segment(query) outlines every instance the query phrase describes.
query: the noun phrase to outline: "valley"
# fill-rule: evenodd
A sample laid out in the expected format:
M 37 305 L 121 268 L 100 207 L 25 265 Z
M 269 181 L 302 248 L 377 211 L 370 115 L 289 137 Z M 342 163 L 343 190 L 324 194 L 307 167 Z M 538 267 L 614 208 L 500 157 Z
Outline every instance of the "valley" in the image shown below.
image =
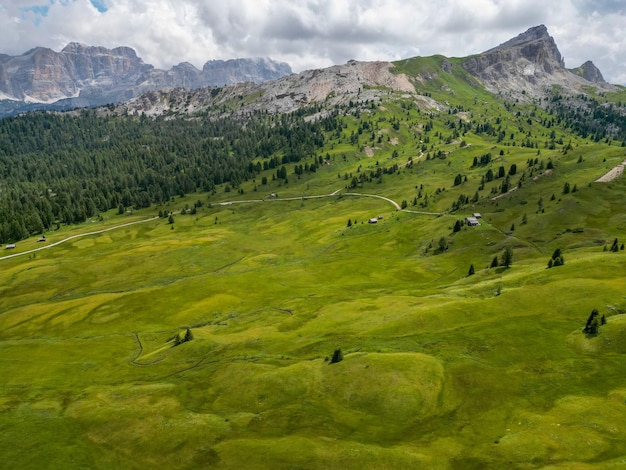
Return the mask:
M 388 88 L 374 81 L 313 98 L 286 114 L 261 111 L 267 100 L 283 111 L 329 76 L 346 83 L 342 70 L 356 77 L 367 69 L 356 63 L 258 86 L 153 93 L 120 105 L 63 114 L 35 114 L 0 120 L 2 243 L 16 243 L 15 251 L 0 253 L 0 448 L 4 460 L 25 468 L 336 468 L 621 468 L 626 452 L 626 262 L 625 178 L 598 180 L 625 160 L 625 137 L 618 118 L 623 87 L 586 83 L 588 95 L 549 92 L 541 99 L 519 89 L 519 96 L 493 94 L 454 59 L 435 57 L 405 60 L 375 78 L 403 75 Z M 574 113 L 593 101 L 596 113 Z M 594 333 L 589 313 L 598 309 Z M 296 81 L 301 94 L 285 92 Z M 475 215 L 479 226 L 465 221 Z

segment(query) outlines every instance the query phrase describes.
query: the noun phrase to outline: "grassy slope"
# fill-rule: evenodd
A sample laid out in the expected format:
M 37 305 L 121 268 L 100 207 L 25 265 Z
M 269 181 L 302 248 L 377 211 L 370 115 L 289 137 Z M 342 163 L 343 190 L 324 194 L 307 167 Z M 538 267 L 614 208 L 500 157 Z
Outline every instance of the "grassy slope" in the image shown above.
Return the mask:
M 331 138 L 325 150 L 332 159 L 315 174 L 297 178 L 289 167 L 289 182 L 244 183 L 244 194 L 218 193 L 195 215 L 176 216 L 174 229 L 163 219 L 78 239 L 37 254 L 0 261 L 0 361 L 3 370 L 0 392 L 0 447 L 5 462 L 19 462 L 21 468 L 62 467 L 121 468 L 218 466 L 222 468 L 487 468 L 616 464 L 626 453 L 626 380 L 623 373 L 624 299 L 626 273 L 625 252 L 604 252 L 603 244 L 625 236 L 624 179 L 607 184 L 590 183 L 625 157 L 623 149 L 571 137 L 573 149 L 564 155 L 562 145 L 546 149 L 549 130 L 540 125 L 542 110 L 507 108 L 456 80 L 454 95 L 430 83 L 428 93 L 472 112 L 475 120 L 500 118 L 508 136 L 503 142 L 470 133 L 446 145 L 450 121 L 462 118 L 444 113 L 434 116 L 427 152 L 445 151 L 447 158 L 427 160 L 420 150 L 424 123 L 429 117 L 400 99 L 347 118 L 342 139 Z M 472 158 L 488 152 L 497 157 L 490 168 L 519 166 L 515 184 L 531 156 L 556 163 L 551 175 L 535 170 L 517 191 L 493 201 L 489 182 L 476 203 L 454 213 L 448 211 L 460 193 L 473 196 L 487 167 L 471 169 Z M 325 194 L 344 187 L 354 175 L 375 170 L 377 166 L 402 165 L 398 172 L 350 190 L 409 201 L 409 209 L 445 213 L 439 217 L 398 211 L 384 200 L 355 197 L 217 205 L 218 200 L 263 198 L 274 190 L 282 197 Z M 596 339 L 579 333 L 592 307 L 609 316 Z M 130 220 L 126 216 L 105 215 L 105 221 L 48 235 L 51 243 L 68 235 Z M 453 221 L 475 211 L 483 213 L 483 225 L 452 234 Z M 374 142 L 366 131 L 355 146 L 346 142 L 364 119 L 377 123 Z M 513 268 L 487 268 L 506 245 L 514 248 Z M 168 339 L 190 327 L 195 339 L 174 348 L 166 348 Z M 566 266 L 546 270 L 548 257 L 557 246 L 564 250 Z M 341 347 L 345 360 L 331 366 L 324 360 Z M 529 131 L 540 149 L 518 147 Z M 422 185 L 429 204 L 410 205 Z M 449 250 L 438 255 L 435 249 L 441 236 L 448 238 Z M 469 178 L 459 187 L 451 187 L 455 174 Z M 175 211 L 198 196 L 168 204 Z M 566 180 L 579 191 L 562 195 Z M 364 222 L 378 214 L 384 216 L 376 226 Z M 388 125 L 394 116 L 401 119 L 398 131 Z M 367 157 L 361 148 L 372 145 L 375 156 Z M 35 240 L 20 244 L 19 249 L 38 246 Z M 471 263 L 477 274 L 465 277 Z

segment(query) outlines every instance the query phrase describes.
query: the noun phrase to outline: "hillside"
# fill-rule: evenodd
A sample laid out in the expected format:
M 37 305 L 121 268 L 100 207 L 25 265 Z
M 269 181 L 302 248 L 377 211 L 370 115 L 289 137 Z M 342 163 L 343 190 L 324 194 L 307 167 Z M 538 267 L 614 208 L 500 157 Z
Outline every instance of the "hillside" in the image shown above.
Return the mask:
M 559 82 L 540 99 L 527 90 L 519 98 L 492 92 L 484 79 L 468 70 L 467 59 L 435 56 L 392 63 L 353 63 L 286 77 L 267 84 L 150 93 L 122 105 L 65 114 L 38 113 L 0 120 L 0 234 L 4 244 L 16 245 L 0 255 L 0 413 L 0 449 L 6 462 L 19 462 L 19 468 L 145 468 L 159 465 L 175 468 L 611 468 L 626 458 L 626 381 L 623 373 L 626 300 L 624 177 L 597 181 L 626 160 L 620 87 L 606 89 L 568 70 L 585 90 Z M 475 213 L 479 225 L 465 223 Z

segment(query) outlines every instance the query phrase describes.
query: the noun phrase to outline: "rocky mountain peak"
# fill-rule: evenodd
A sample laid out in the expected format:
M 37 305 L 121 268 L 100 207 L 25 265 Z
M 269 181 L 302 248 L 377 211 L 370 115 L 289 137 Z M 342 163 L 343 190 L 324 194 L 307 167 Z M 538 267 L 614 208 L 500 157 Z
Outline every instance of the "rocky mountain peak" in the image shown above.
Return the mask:
M 593 83 L 606 83 L 600 70 L 594 65 L 592 61 L 587 61 L 579 67 L 572 70 L 572 72 L 580 76 L 586 80 Z
M 564 68 L 564 61 L 560 52 L 554 40 L 549 34 L 545 25 L 540 25 L 531 28 L 515 37 L 496 47 L 487 51 L 482 54 L 491 54 L 501 52 L 506 52 L 517 53 L 523 58 L 544 68 L 547 73 L 552 73 L 553 69 Z
M 539 25 L 495 47 L 464 61 L 463 68 L 482 81 L 489 91 L 524 100 L 540 98 L 554 85 L 559 85 L 565 90 L 579 91 L 582 87 L 592 81 L 596 83 L 604 83 L 600 73 L 592 64 L 580 67 L 578 72 L 573 73 L 565 68 L 563 58 L 555 42 L 544 25 Z

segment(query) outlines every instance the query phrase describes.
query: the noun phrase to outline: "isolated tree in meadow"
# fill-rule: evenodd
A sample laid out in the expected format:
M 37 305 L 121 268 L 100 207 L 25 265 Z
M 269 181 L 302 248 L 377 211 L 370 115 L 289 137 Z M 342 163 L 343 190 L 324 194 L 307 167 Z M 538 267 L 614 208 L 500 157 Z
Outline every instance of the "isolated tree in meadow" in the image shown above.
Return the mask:
M 564 185 L 563 190 L 563 194 L 568 194 L 570 191 L 570 186 L 569 182 L 566 182 Z
M 598 334 L 600 324 L 600 320 L 598 319 L 599 313 L 597 309 L 593 309 L 587 320 L 586 324 L 583 330 L 584 333 L 588 335 L 594 336 Z
M 513 259 L 513 251 L 510 247 L 506 247 L 502 255 L 501 261 L 501 265 L 507 268 L 509 268 L 512 263 Z
M 352 222 L 350 218 L 349 220 L 348 218 L 347 227 L 351 227 L 352 226 Z
M 187 327 L 185 334 L 184 338 L 183 338 L 182 342 L 187 342 L 193 340 L 193 335 L 190 329 L 188 328 Z
M 173 214 L 169 214 L 168 220 L 168 224 L 172 224 L 174 223 L 174 219 Z
M 467 276 L 471 276 L 475 274 L 475 270 L 473 264 L 471 264 L 469 268 Z
M 337 363 L 343 360 L 343 355 L 341 349 L 336 349 L 334 352 L 332 357 L 330 361 L 331 365 L 333 363 Z
M 495 256 L 492 261 L 490 266 L 491 268 L 498 267 L 499 263 L 498 261 L 498 257 L 496 256 Z
M 611 252 L 615 252 L 619 251 L 619 245 L 618 240 L 619 239 L 615 238 L 610 249 Z
M 551 259 L 550 259 L 548 264 L 548 268 L 564 265 L 564 259 L 561 248 L 557 248 L 553 253 Z
M 455 222 L 453 229 L 454 234 L 455 233 L 460 231 L 462 227 L 463 224 L 462 221 L 457 219 Z
M 448 245 L 447 241 L 445 237 L 441 237 L 438 242 L 438 246 L 439 252 L 443 252 L 447 250 L 448 249 Z

